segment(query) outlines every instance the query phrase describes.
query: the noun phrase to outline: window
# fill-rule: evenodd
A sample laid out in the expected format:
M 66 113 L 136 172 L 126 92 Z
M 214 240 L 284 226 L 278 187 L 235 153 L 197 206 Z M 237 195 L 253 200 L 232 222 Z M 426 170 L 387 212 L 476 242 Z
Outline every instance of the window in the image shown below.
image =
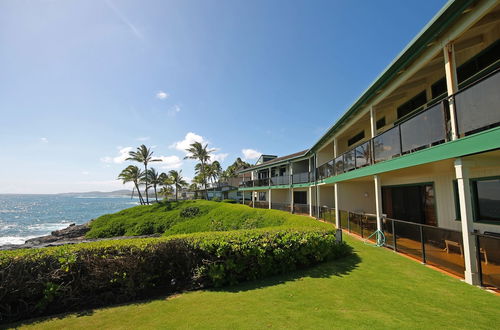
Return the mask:
M 382 118 L 376 121 L 376 128 L 377 130 L 385 126 L 386 124 L 386 119 L 387 118 L 383 117 Z
M 475 221 L 491 221 L 500 224 L 500 178 L 484 178 L 472 180 L 471 185 L 472 183 L 473 196 Z
M 406 116 L 415 110 L 427 103 L 426 91 L 424 90 L 403 104 L 398 107 L 397 110 L 398 119 L 399 119 Z
M 293 192 L 294 204 L 307 204 L 307 192 L 303 191 L 295 191 Z
M 259 192 L 258 197 L 259 201 L 266 201 L 266 192 Z
M 432 96 L 433 99 L 446 93 L 447 93 L 447 89 L 446 78 L 442 78 L 436 82 L 431 86 L 431 90 Z
M 350 146 L 361 140 L 365 137 L 364 130 L 354 136 L 348 140 L 348 146 Z
M 463 64 L 457 68 L 457 78 L 459 83 L 464 81 L 471 77 L 475 74 L 491 65 L 500 59 L 500 41 L 497 41 L 474 57 Z

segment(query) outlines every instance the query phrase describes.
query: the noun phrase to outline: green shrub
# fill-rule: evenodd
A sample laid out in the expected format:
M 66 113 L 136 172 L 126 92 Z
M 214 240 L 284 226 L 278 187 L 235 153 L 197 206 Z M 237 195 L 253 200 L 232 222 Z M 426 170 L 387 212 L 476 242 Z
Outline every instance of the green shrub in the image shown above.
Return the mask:
M 194 217 L 199 214 L 200 211 L 198 207 L 186 207 L 181 211 L 180 216 L 184 218 L 190 218 Z
M 228 203 L 235 204 L 236 202 L 236 200 L 232 199 L 225 199 L 221 201 L 224 203 Z
M 165 294 L 203 287 L 226 285 L 286 272 L 347 255 L 351 252 L 347 245 L 335 242 L 334 231 L 323 229 L 264 229 L 192 234 L 169 237 L 92 242 L 51 248 L 3 252 L 0 257 L 0 322 L 8 322 L 25 318 L 117 303 L 148 297 L 156 291 Z
M 219 197 L 214 197 L 210 200 L 216 202 L 221 202 L 221 198 Z

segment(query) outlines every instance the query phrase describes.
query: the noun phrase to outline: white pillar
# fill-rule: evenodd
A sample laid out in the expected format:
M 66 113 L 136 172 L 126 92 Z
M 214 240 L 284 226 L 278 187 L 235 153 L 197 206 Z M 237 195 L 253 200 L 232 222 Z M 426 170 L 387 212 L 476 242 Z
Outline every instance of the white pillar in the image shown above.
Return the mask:
M 374 175 L 375 196 L 376 208 L 377 229 L 377 230 L 382 231 L 382 192 L 380 178 L 378 175 Z
M 335 225 L 338 230 L 340 227 L 340 218 L 339 199 L 339 190 L 338 183 L 335 183 L 334 186 L 334 195 L 335 213 Z
M 470 284 L 475 285 L 479 285 L 480 281 L 478 272 L 478 268 L 476 256 L 476 242 L 475 238 L 472 234 L 473 230 L 473 217 L 470 185 L 469 176 L 469 170 L 466 163 L 460 158 L 455 159 L 455 172 L 457 181 L 459 198 L 461 215 L 461 222 L 463 242 L 463 248 L 465 267 L 465 281 Z
M 308 194 L 309 210 L 309 214 L 312 218 L 312 190 L 312 186 L 309 186 L 308 190 Z
M 317 212 L 317 216 L 319 219 L 321 205 L 320 186 L 316 185 L 316 196 Z
M 242 191 L 242 204 L 245 204 L 245 191 Z
M 373 105 L 370 109 L 370 114 L 371 138 L 373 138 L 375 137 L 377 132 L 376 125 L 376 113 L 374 108 Z
M 271 197 L 271 190 L 270 188 L 268 192 L 269 196 L 269 201 L 268 199 L 269 209 L 273 208 L 271 206 L 272 202 Z
M 458 83 L 456 69 L 456 65 L 454 47 L 452 41 L 445 46 L 443 50 L 444 52 L 445 72 L 447 87 L 447 92 L 449 96 L 456 93 L 458 90 Z M 450 118 L 451 130 L 451 139 L 454 140 L 458 139 L 457 125 L 456 120 L 454 100 L 450 98 L 449 103 Z
M 252 206 L 254 209 L 255 205 L 255 191 L 252 191 Z

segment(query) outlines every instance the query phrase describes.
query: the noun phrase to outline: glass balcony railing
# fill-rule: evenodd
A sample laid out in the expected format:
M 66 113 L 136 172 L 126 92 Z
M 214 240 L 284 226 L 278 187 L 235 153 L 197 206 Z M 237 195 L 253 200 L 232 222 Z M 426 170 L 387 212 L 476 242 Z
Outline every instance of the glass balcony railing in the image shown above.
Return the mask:
M 296 173 L 292 175 L 292 180 L 293 184 L 308 183 L 310 180 L 310 173 L 308 172 L 304 172 L 302 173 Z
M 330 161 L 318 167 L 317 172 L 317 176 L 318 180 L 320 180 L 334 175 L 335 171 L 334 162 L 334 160 L 330 160 Z
M 290 181 L 290 179 L 289 175 L 285 175 L 283 176 L 279 176 L 271 177 L 271 185 L 288 185 Z
M 454 95 L 457 124 L 460 137 L 470 135 L 482 130 L 495 127 L 500 125 L 500 113 L 499 109 L 500 99 L 500 75 L 498 69 L 485 78 L 474 84 L 463 89 Z
M 490 286 L 500 288 L 500 237 L 498 234 L 488 233 L 480 234 L 474 233 L 476 237 L 476 245 L 477 251 L 476 251 L 481 281 L 482 286 Z

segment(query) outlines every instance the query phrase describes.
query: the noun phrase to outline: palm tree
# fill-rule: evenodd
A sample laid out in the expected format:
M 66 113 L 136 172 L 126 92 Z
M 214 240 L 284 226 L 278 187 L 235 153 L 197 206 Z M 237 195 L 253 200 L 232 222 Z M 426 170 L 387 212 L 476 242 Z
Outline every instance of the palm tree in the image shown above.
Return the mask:
M 158 202 L 157 186 L 159 186 L 163 184 L 164 179 L 161 174 L 165 175 L 165 173 L 163 173 L 159 174 L 154 168 L 150 168 L 147 172 L 146 177 L 147 177 L 147 181 L 152 184 L 153 190 L 154 188 L 155 198 L 156 202 Z
M 139 147 L 138 147 L 136 151 L 130 151 L 129 153 L 129 157 L 125 160 L 131 160 L 139 162 L 143 164 L 145 168 L 144 172 L 147 173 L 148 171 L 147 166 L 149 162 L 152 162 L 161 161 L 161 159 L 154 159 L 152 158 L 153 152 L 143 144 Z M 146 203 L 149 204 L 148 191 L 148 178 L 146 175 L 144 179 L 146 187 L 145 189 L 146 191 Z
M 128 182 L 133 182 L 136 190 L 137 190 L 139 197 L 141 205 L 144 204 L 144 201 L 141 194 L 140 190 L 139 185 L 143 178 L 143 173 L 137 166 L 133 165 L 129 165 L 128 167 L 123 170 L 122 171 L 119 175 L 118 178 L 122 180 L 124 184 Z
M 215 182 L 218 182 L 221 176 L 222 172 L 222 168 L 219 162 L 218 161 L 214 161 L 210 166 L 211 170 L 210 169 L 211 175 L 212 177 Z
M 208 145 L 207 143 L 204 147 L 200 142 L 195 142 L 190 145 L 190 148 L 186 149 L 188 155 L 183 159 L 191 159 L 200 161 L 200 172 L 202 176 L 205 191 L 207 200 L 208 200 L 207 179 L 205 169 L 207 163 L 210 159 L 210 155 L 211 151 L 207 149 Z
M 178 171 L 174 170 L 170 170 L 172 171 L 169 171 L 169 175 L 171 184 L 174 185 L 175 189 L 175 199 L 177 202 L 178 198 L 178 192 L 182 187 L 186 187 L 188 185 L 187 183 L 182 176 L 182 170 Z

